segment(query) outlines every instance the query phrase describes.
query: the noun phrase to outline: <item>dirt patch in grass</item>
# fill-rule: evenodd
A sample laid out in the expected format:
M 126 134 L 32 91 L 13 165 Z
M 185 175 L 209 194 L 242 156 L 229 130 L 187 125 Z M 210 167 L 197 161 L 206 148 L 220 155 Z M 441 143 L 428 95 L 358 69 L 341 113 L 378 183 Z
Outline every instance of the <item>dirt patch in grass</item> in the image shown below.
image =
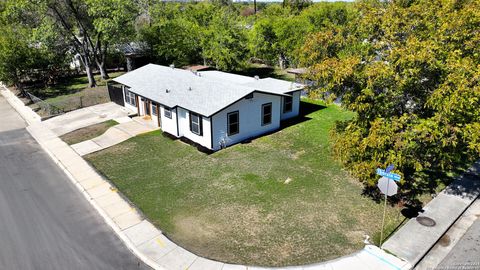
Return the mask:
M 249 143 L 236 145 L 209 155 L 197 151 L 194 147 L 162 136 L 160 131 L 144 134 L 102 151 L 88 155 L 87 159 L 106 176 L 157 226 L 169 237 L 181 246 L 199 255 L 225 262 L 251 265 L 270 266 L 298 265 L 318 262 L 349 254 L 362 248 L 364 233 L 374 237 L 380 230 L 383 206 L 362 195 L 362 186 L 350 176 L 331 158 L 328 133 L 335 121 L 349 118 L 353 115 L 333 105 L 325 108 L 314 110 L 306 116 L 311 120 L 297 123 L 273 134 L 256 139 Z M 387 207 L 387 226 L 394 229 L 400 221 L 399 208 Z M 287 178 L 293 179 L 285 184 Z
M 109 120 L 104 122 L 96 124 L 83 128 L 65 134 L 60 137 L 63 141 L 70 145 L 85 141 L 99 136 L 106 132 L 109 128 L 118 124 L 119 123 L 113 120 Z

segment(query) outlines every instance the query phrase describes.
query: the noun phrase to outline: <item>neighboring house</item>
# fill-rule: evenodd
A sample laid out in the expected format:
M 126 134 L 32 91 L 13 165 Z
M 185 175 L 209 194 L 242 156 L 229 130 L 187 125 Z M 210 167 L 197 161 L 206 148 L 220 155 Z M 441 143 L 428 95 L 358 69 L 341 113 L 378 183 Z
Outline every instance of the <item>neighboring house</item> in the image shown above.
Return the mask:
M 137 112 L 141 116 L 150 116 L 155 123 L 165 132 L 179 138 L 183 137 L 208 149 L 215 150 L 279 129 L 281 121 L 299 115 L 300 95 L 303 85 L 282 80 L 267 78 L 249 77 L 217 71 L 205 71 L 199 72 L 149 64 L 114 79 L 122 87 L 115 87 L 118 96 L 122 97 L 118 103 Z

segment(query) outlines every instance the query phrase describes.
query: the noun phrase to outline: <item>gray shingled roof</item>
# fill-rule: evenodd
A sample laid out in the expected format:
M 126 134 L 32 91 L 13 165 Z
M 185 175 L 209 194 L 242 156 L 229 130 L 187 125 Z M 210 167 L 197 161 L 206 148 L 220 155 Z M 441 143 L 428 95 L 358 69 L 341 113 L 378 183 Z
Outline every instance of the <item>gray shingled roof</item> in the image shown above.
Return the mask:
M 191 71 L 163 66 L 153 64 L 149 64 L 118 77 L 112 80 L 130 87 L 132 91 L 140 95 L 169 107 L 174 107 L 179 106 L 208 117 L 226 107 L 245 96 L 255 91 L 259 91 L 274 94 L 283 95 L 292 91 L 303 89 L 303 85 L 270 78 L 260 79 L 217 71 L 206 71 L 195 73 Z

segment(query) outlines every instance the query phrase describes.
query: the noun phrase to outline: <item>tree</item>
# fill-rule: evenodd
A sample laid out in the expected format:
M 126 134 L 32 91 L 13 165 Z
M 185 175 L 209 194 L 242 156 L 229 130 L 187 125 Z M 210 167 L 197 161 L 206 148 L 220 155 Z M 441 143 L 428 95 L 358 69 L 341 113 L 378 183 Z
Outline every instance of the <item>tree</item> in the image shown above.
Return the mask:
M 238 69 L 244 66 L 247 53 L 247 47 L 246 43 L 247 39 L 246 34 L 246 26 L 240 22 L 242 22 L 240 17 L 232 11 L 225 8 L 219 8 L 217 12 L 214 15 L 210 23 L 203 33 L 200 40 L 202 49 L 202 55 L 206 62 L 211 62 L 216 68 L 229 71 L 230 70 Z
M 288 7 L 292 9 L 296 14 L 309 6 L 312 5 L 312 1 L 310 0 L 283 0 L 283 7 Z
M 396 165 L 398 173 L 402 174 L 401 191 L 404 198 L 413 200 L 420 193 L 433 192 L 440 182 L 449 179 L 445 176 L 466 165 L 480 155 L 479 137 L 480 133 L 480 73 L 478 45 L 480 40 L 476 31 L 480 26 L 480 6 L 478 1 L 466 1 L 454 2 L 443 0 L 439 1 L 398 2 L 362 1 L 357 3 L 358 15 L 347 27 L 332 27 L 329 31 L 314 34 L 309 37 L 302 50 L 302 62 L 310 68 L 310 78 L 317 81 L 317 91 L 331 93 L 342 97 L 342 106 L 357 113 L 353 120 L 337 124 L 332 134 L 334 154 L 368 187 L 373 187 L 376 180 L 375 169 L 391 163 Z
M 104 64 L 107 51 L 107 44 L 104 38 L 105 32 L 113 28 L 113 24 L 121 21 L 122 16 L 118 15 L 119 10 L 116 11 L 117 16 L 112 16 L 110 6 L 116 4 L 111 2 L 99 4 L 92 0 L 92 4 L 96 4 L 99 9 L 100 17 L 105 16 L 105 18 L 94 21 L 93 16 L 89 15 L 89 8 L 84 0 L 41 0 L 37 1 L 25 0 L 20 0 L 16 1 L 10 0 L 7 3 L 9 16 L 14 18 L 25 26 L 33 29 L 42 27 L 42 25 L 54 22 L 55 30 L 56 34 L 62 37 L 70 46 L 73 51 L 80 56 L 79 58 L 85 69 L 89 82 L 90 87 L 97 86 L 93 74 L 93 68 L 97 65 L 105 80 L 108 76 L 105 71 Z M 94 22 L 99 28 L 95 28 Z M 115 21 L 112 23 L 108 20 Z
M 260 13 L 249 32 L 249 49 L 251 53 L 255 58 L 259 58 L 270 64 L 277 63 L 283 70 L 287 65 L 296 66 L 299 62 L 299 53 L 305 41 L 305 37 L 315 31 L 321 31 L 326 28 L 345 25 L 355 13 L 350 8 L 351 4 L 341 3 L 316 3 L 299 12 L 291 7 L 283 8 L 279 5 L 271 4 Z
M 149 27 L 142 29 L 141 33 L 143 41 L 147 42 L 151 47 L 158 62 L 166 65 L 173 63 L 180 66 L 196 62 L 200 60 L 200 50 L 199 43 L 198 26 L 194 23 L 179 16 L 171 20 L 156 22 Z
M 251 54 L 256 58 L 261 59 L 270 64 L 277 62 L 279 58 L 280 52 L 279 48 L 277 47 L 278 39 L 274 29 L 273 20 L 269 18 L 259 18 L 255 23 L 250 31 L 248 36 L 249 40 L 248 44 Z
M 45 0 L 40 4 L 43 4 L 43 8 L 48 15 L 56 22 L 57 28 L 62 35 L 66 37 L 70 37 L 70 42 L 74 50 L 80 57 L 80 59 L 85 69 L 89 82 L 89 87 L 95 87 L 96 83 L 92 70 L 96 60 L 101 53 L 99 41 L 100 37 L 95 31 L 91 19 L 88 15 L 85 3 L 81 1 L 69 0 Z M 42 12 L 40 8 L 38 11 Z
M 135 33 L 135 29 L 134 24 L 135 20 L 139 14 L 139 7 L 134 1 L 130 0 L 85 0 L 87 7 L 87 13 L 92 19 L 92 23 L 94 27 L 96 36 L 96 40 L 94 53 L 95 55 L 94 59 L 101 74 L 102 79 L 109 79 L 105 66 L 106 55 L 110 44 L 116 44 L 120 45 L 128 42 L 134 39 Z
M 35 53 L 35 49 L 28 46 L 25 35 L 25 31 L 21 29 L 13 29 L 3 24 L 0 29 L 2 33 L 0 36 L 0 76 L 1 80 L 15 85 L 15 86 L 19 86 L 21 79 L 24 75 L 24 72 L 32 66 Z
M 40 80 L 46 83 L 50 83 L 54 82 L 58 74 L 67 70 L 68 47 L 64 46 L 62 39 L 56 35 L 52 29 L 51 24 L 43 24 L 33 29 L 20 23 L 10 16 L 11 14 L 9 3 L 5 3 L 1 8 L 0 23 L 0 28 L 2 32 L 0 39 L 0 78 L 1 80 L 14 85 L 22 90 L 21 83 L 27 79 L 35 81 Z

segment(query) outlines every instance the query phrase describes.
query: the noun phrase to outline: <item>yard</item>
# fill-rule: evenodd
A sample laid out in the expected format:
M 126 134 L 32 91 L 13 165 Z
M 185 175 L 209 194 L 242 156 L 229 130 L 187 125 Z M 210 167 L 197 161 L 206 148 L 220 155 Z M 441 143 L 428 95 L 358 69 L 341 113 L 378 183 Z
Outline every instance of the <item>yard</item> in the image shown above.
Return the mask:
M 71 145 L 91 139 L 92 139 L 101 135 L 109 129 L 109 128 L 118 124 L 119 123 L 113 120 L 109 120 L 104 122 L 96 124 L 70 132 L 59 137 L 65 142 L 70 145 Z
M 59 81 L 56 85 L 40 89 L 29 89 L 30 92 L 42 99 L 50 105 L 66 112 L 85 107 L 108 102 L 110 101 L 106 85 L 106 81 L 102 81 L 99 75 L 95 76 L 97 87 L 93 88 L 88 88 L 88 78 L 84 75 L 80 75 L 78 76 L 65 78 Z M 125 73 L 123 72 L 113 72 L 109 74 L 110 78 L 115 78 Z M 48 114 L 48 112 L 40 112 L 40 114 Z
M 383 206 L 362 195 L 362 186 L 345 172 L 330 156 L 328 133 L 335 121 L 352 117 L 352 113 L 345 111 L 334 105 L 325 107 L 318 103 L 302 102 L 303 118 L 296 123 L 273 134 L 208 155 L 185 143 L 165 137 L 158 131 L 135 137 L 121 144 L 87 156 L 88 160 L 107 177 L 157 226 L 169 237 L 181 246 L 199 255 L 226 262 L 268 266 L 294 265 L 318 262 L 349 254 L 362 248 L 364 234 L 378 237 Z M 388 207 L 387 218 L 388 227 L 390 231 L 403 220 L 398 207 Z

